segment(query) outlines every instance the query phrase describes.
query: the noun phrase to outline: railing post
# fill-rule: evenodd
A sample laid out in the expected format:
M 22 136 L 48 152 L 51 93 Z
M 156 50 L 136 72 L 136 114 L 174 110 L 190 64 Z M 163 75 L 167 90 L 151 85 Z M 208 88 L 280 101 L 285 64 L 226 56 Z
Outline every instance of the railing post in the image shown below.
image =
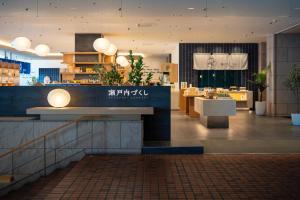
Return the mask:
M 12 150 L 11 157 L 11 175 L 14 175 L 14 153 Z
M 91 153 L 93 153 L 93 148 L 94 150 L 93 145 L 93 138 L 94 134 L 93 136 L 94 128 L 94 122 L 92 119 L 92 123 L 91 134 Z
M 55 158 L 55 166 L 56 164 L 56 158 L 57 160 L 56 156 L 57 158 L 56 151 L 57 150 L 55 146 L 55 156 L 54 154 Z
M 78 121 L 76 121 L 76 145 L 78 142 Z
M 43 144 L 44 148 L 44 176 L 46 176 L 46 136 L 44 136 L 44 141 L 43 139 L 44 142 L 44 146 Z

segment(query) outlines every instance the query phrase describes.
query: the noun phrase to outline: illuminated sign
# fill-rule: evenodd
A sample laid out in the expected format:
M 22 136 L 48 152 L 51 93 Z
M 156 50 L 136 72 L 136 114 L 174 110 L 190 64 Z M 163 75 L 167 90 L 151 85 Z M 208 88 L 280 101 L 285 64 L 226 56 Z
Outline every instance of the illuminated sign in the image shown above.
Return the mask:
M 149 97 L 149 92 L 145 89 L 110 89 L 107 91 L 107 95 L 109 99 L 148 99 Z

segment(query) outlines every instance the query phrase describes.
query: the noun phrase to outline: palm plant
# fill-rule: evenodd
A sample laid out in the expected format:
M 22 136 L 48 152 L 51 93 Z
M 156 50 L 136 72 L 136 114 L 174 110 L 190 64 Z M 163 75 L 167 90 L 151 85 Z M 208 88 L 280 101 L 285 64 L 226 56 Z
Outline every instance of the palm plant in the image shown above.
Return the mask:
M 258 89 L 260 94 L 259 97 L 259 101 L 262 102 L 262 97 L 263 93 L 266 89 L 268 87 L 267 82 L 267 74 L 270 68 L 271 68 L 271 64 L 268 65 L 268 66 L 263 69 L 258 73 L 254 73 L 252 76 L 254 77 L 254 81 L 252 80 L 247 80 L 251 83 L 255 85 Z

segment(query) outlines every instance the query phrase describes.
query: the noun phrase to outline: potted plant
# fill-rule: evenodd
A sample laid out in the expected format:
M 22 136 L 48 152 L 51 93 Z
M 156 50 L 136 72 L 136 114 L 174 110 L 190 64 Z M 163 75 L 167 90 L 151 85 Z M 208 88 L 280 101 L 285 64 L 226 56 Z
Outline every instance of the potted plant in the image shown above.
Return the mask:
M 259 92 L 259 97 L 258 101 L 255 102 L 255 109 L 256 115 L 265 115 L 266 109 L 266 103 L 267 102 L 263 101 L 263 93 L 266 89 L 268 87 L 267 84 L 267 73 L 271 66 L 270 67 L 270 63 L 268 66 L 263 69 L 258 73 L 254 73 L 253 76 L 254 77 L 254 81 L 250 80 L 248 81 L 253 84 L 258 88 Z
M 114 85 L 118 85 L 122 82 L 122 78 L 119 72 L 118 73 L 117 66 L 115 65 L 111 65 L 111 70 L 105 73 L 103 79 L 104 77 L 104 82 L 105 84 L 110 86 Z
M 299 99 L 300 93 L 300 65 L 295 65 L 291 71 L 290 72 L 286 80 L 285 84 L 295 95 L 297 99 L 297 112 L 299 112 L 299 107 L 300 97 Z M 300 124 L 300 113 L 291 113 L 291 116 L 293 125 L 295 125 L 299 126 Z
M 128 81 L 133 85 L 137 86 L 141 85 L 142 81 L 144 65 L 143 61 L 143 57 L 141 56 L 139 56 L 137 61 L 136 62 L 131 49 L 129 52 L 129 57 L 130 61 L 131 71 L 129 73 L 129 79 Z

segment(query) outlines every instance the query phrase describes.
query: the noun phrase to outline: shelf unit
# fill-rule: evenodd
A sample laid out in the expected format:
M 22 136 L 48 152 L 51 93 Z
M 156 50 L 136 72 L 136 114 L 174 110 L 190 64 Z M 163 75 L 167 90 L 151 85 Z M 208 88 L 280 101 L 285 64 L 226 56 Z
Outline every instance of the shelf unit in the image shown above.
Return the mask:
M 4 62 L 0 62 L 0 86 L 14 86 L 19 85 L 20 81 L 20 68 L 19 64 Z
M 88 75 L 94 75 L 98 73 L 88 72 L 87 73 L 87 68 L 91 68 L 96 65 L 104 65 L 104 67 L 108 68 L 113 64 L 115 63 L 115 56 L 108 56 L 102 53 L 96 52 L 64 52 L 63 55 L 63 61 L 62 63 L 67 65 L 67 71 L 62 73 L 62 78 L 61 76 L 62 81 L 71 81 L 76 79 L 80 79 L 80 76 L 86 77 Z

